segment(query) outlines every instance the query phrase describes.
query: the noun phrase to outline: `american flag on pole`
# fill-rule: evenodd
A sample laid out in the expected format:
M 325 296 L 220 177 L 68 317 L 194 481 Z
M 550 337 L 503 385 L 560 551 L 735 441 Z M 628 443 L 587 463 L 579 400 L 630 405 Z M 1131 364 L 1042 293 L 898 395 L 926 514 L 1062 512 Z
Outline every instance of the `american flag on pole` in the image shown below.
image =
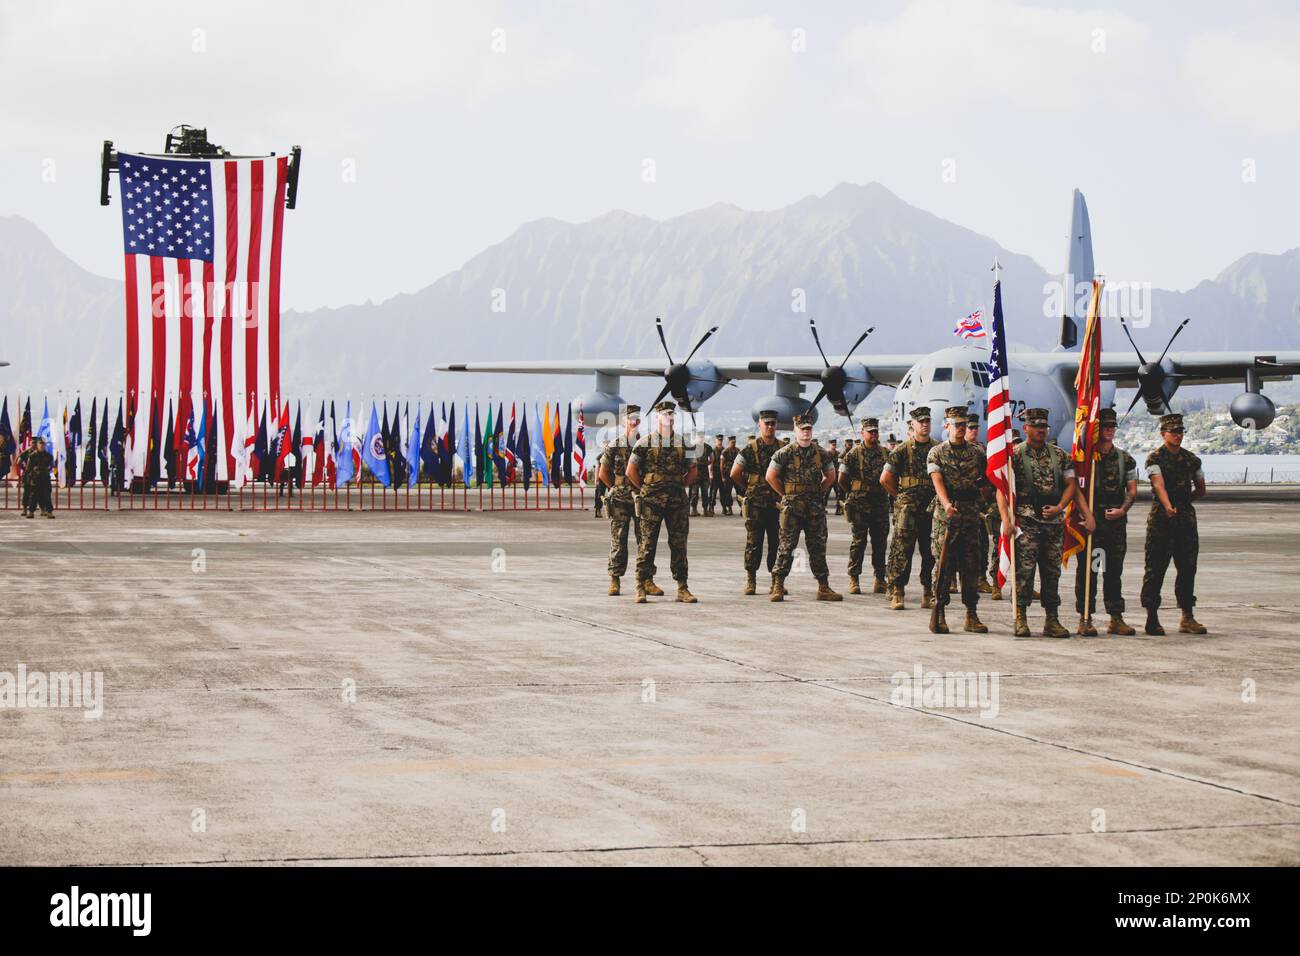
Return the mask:
M 127 463 L 128 474 L 144 473 L 149 416 L 171 394 L 179 397 L 178 421 L 188 421 L 191 411 L 211 401 L 218 427 L 217 478 L 233 477 L 236 449 L 231 447 L 236 415 L 242 420 L 259 399 L 269 397 L 274 409 L 280 405 L 280 271 L 289 157 L 203 159 L 119 153 L 119 163 L 125 268 L 127 404 L 134 412 L 126 424 L 133 461 Z
M 585 435 L 585 422 L 582 404 L 580 404 L 577 429 L 575 440 L 575 460 L 577 465 L 579 482 L 585 484 L 587 480 L 587 471 L 585 465 L 585 450 L 586 446 Z
M 964 339 L 984 338 L 986 334 L 982 322 L 982 310 L 977 310 L 966 317 L 957 321 L 952 333 Z
M 1014 521 L 1015 505 L 1015 480 L 1010 458 L 1012 429 L 1007 350 L 1001 300 L 1000 279 L 995 279 L 992 346 L 990 355 L 987 412 L 986 476 L 989 482 L 1006 497 Z M 998 588 L 1005 586 L 1011 566 L 1011 542 L 1000 532 L 998 543 Z

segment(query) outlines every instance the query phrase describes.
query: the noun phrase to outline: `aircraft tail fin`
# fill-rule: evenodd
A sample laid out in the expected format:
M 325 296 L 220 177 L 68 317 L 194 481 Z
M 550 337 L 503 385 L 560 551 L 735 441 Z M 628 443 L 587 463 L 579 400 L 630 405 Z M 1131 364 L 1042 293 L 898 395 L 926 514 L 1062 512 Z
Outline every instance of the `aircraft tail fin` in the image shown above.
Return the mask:
M 1082 192 L 1076 188 L 1073 193 L 1066 269 L 1063 279 L 1063 311 L 1058 345 L 1061 349 L 1072 351 L 1080 348 L 1087 317 L 1087 304 L 1095 274 L 1090 223 L 1086 202 Z

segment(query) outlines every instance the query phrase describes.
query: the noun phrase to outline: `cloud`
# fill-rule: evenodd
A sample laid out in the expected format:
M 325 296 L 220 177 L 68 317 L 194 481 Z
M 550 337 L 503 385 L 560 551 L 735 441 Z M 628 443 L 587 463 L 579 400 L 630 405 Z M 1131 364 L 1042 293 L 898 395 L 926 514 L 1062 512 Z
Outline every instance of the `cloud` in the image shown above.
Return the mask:
M 1189 87 L 1201 104 L 1211 115 L 1260 134 L 1285 135 L 1300 132 L 1300 62 L 1295 55 L 1300 46 L 1300 18 L 1262 21 L 1243 31 L 1218 31 L 1195 36 L 1188 42 L 1184 65 Z
M 1157 74 L 1146 47 L 1147 27 L 1125 14 L 1101 10 L 1071 10 L 1030 7 L 1007 0 L 922 0 L 908 5 L 894 20 L 855 27 L 839 45 L 836 55 L 850 82 L 842 105 L 900 116 L 954 112 L 985 104 L 1000 104 L 1017 110 L 1046 111 L 1133 101 Z
M 651 72 L 638 89 L 640 103 L 688 115 L 698 131 L 725 137 L 743 135 L 786 97 L 794 65 L 791 36 L 768 16 L 708 23 L 661 37 L 652 44 Z

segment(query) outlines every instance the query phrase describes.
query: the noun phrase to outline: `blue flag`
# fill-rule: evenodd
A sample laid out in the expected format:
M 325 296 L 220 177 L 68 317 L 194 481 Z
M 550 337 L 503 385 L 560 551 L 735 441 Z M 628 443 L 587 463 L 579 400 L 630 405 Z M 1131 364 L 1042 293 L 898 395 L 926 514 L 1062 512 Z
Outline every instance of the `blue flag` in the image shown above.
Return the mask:
M 335 482 L 337 487 L 345 486 L 355 477 L 353 424 L 350 414 L 350 399 L 345 405 L 345 414 L 337 441 L 336 469 Z
M 457 451 L 461 459 L 463 475 L 463 481 L 466 488 L 470 487 L 474 474 L 474 468 L 471 441 L 469 431 L 469 415 L 465 414 Z
M 416 413 L 412 420 L 407 456 L 409 469 L 408 480 L 408 487 L 415 487 L 418 482 L 421 460 L 421 424 L 418 403 Z
M 379 420 L 377 407 L 372 402 L 371 411 L 371 420 L 362 450 L 362 458 L 374 477 L 386 488 L 391 484 L 383 434 Z
M 545 438 L 539 407 L 535 402 L 534 411 L 534 426 L 532 433 L 534 437 L 532 442 L 531 451 L 533 468 L 537 473 L 539 482 L 545 484 L 549 483 L 548 468 L 544 444 Z

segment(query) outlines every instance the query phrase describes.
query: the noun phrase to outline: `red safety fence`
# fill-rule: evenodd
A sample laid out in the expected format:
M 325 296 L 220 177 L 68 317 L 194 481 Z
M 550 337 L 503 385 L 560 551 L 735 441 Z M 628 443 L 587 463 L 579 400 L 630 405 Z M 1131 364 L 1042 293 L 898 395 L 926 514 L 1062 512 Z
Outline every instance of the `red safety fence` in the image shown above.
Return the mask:
M 131 489 L 115 492 L 97 482 L 52 489 L 51 499 L 56 510 L 167 511 L 296 511 L 319 512 L 380 511 L 388 512 L 549 511 L 585 510 L 587 488 L 583 485 L 544 486 L 535 483 L 525 490 L 521 484 L 495 487 L 423 484 L 410 487 L 385 488 L 378 483 L 348 484 L 342 488 L 312 487 L 298 488 L 259 482 L 232 489 L 224 482 L 219 482 L 215 491 L 204 493 L 182 482 L 168 489 L 165 480 L 146 490 L 138 480 Z M 21 506 L 21 491 L 18 479 L 0 479 L 0 510 L 18 510 Z

